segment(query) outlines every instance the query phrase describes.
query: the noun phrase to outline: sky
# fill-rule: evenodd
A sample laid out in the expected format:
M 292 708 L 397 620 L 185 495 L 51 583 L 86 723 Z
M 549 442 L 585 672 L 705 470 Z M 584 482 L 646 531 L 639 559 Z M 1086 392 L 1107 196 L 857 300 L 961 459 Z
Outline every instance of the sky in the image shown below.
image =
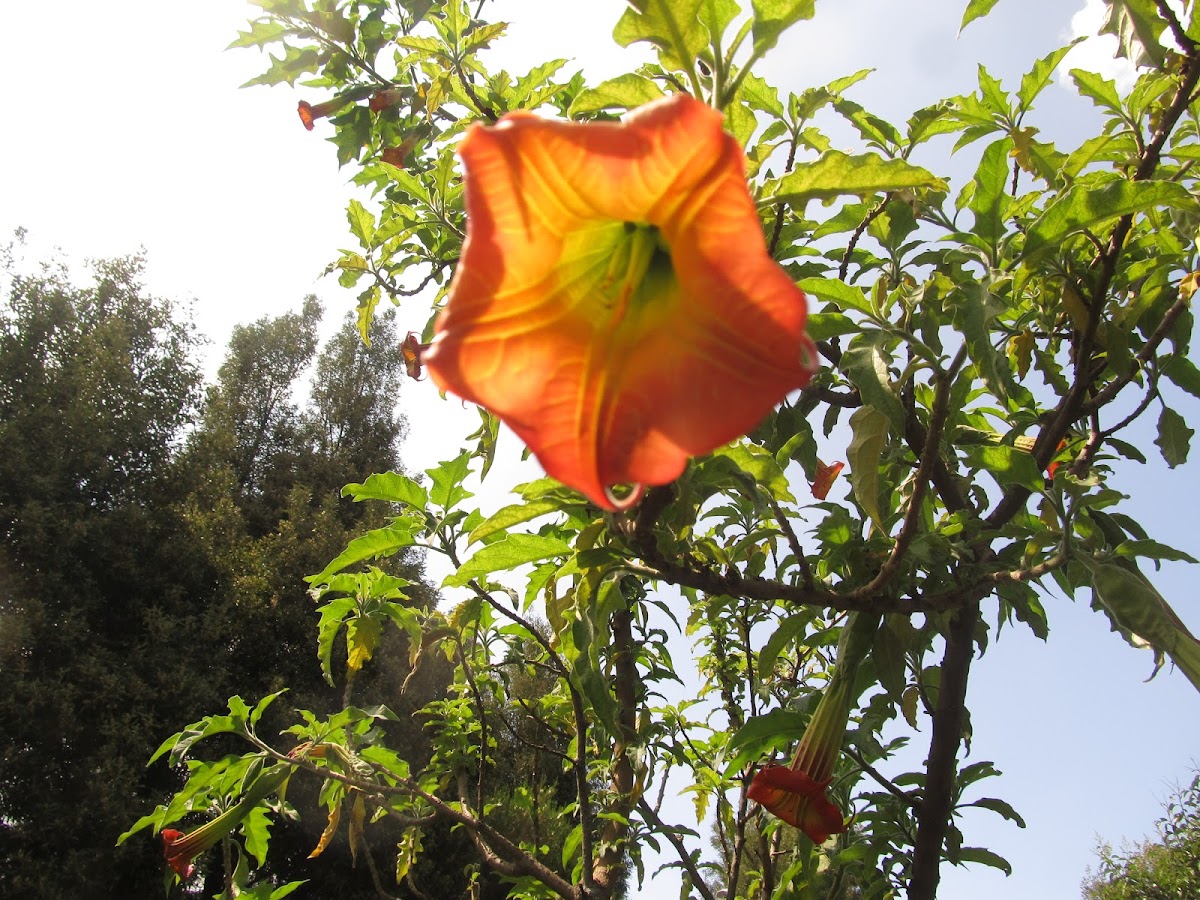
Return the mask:
M 0 2 L 0 84 L 4 85 L 4 119 L 0 129 L 0 245 L 19 225 L 29 230 L 28 260 L 43 258 L 56 246 L 77 261 L 145 250 L 150 291 L 192 303 L 197 325 L 212 341 L 211 372 L 233 325 L 297 309 L 308 292 L 323 298 L 331 330 L 354 297 L 319 274 L 341 247 L 351 246 L 344 212 L 350 189 L 321 127 L 306 133 L 295 114 L 299 98 L 322 99 L 318 91 L 238 87 L 262 68 L 257 50 L 223 50 L 257 9 L 240 0 L 182 3 L 163 0 L 61 0 L 53 4 Z M 1014 863 L 1012 878 L 985 868 L 944 869 L 942 897 L 979 899 L 1075 897 L 1098 836 L 1117 844 L 1149 834 L 1174 783 L 1185 782 L 1200 759 L 1200 697 L 1177 671 L 1165 671 L 1149 683 L 1150 657 L 1126 646 L 1089 607 L 1084 591 L 1074 603 L 1056 595 L 1047 600 L 1053 635 L 1044 644 L 1019 627 L 1006 632 L 971 671 L 972 761 L 992 759 L 1005 776 L 980 788 L 1011 801 L 1029 824 L 1023 831 L 986 812 L 964 820 L 968 843 L 986 845 Z M 979 62 L 1011 87 L 1033 61 L 1095 24 L 1098 2 L 1085 12 L 1083 0 L 1006 0 L 956 38 L 964 0 L 925 0 L 920 4 L 878 0 L 822 0 L 815 20 L 795 28 L 759 70 L 768 80 L 795 92 L 870 66 L 878 71 L 852 90 L 852 98 L 893 121 L 941 97 L 972 91 Z M 568 57 L 595 81 L 627 70 L 643 58 L 643 50 L 620 50 L 607 38 L 624 5 L 618 0 L 498 0 L 491 17 L 513 23 L 490 64 L 523 71 L 550 54 Z M 1168 474 L 1147 434 L 1140 438 L 1151 463 L 1123 472 L 1135 515 L 1161 540 L 1200 557 L 1200 538 L 1190 513 L 1200 494 L 1195 460 Z M 406 385 L 400 400 L 411 421 L 403 458 L 414 472 L 453 455 L 475 414 L 455 402 L 441 403 L 428 383 Z M 1044 93 L 1032 123 L 1065 145 L 1096 121 L 1090 105 L 1061 80 Z M 1194 630 L 1200 632 L 1194 568 L 1169 563 L 1151 577 Z M 1110 48 L 1092 40 L 1074 51 L 1069 63 L 1127 79 Z M 646 898 L 676 896 L 678 882 L 666 876 L 641 892 Z M 422 325 L 427 312 L 417 304 L 400 312 L 409 327 Z M 504 503 L 504 497 L 485 485 L 485 513 Z M 919 764 L 928 734 L 919 734 L 909 764 Z M 516 442 L 507 438 L 500 452 L 516 456 Z M 1179 408 L 1194 419 L 1195 404 Z

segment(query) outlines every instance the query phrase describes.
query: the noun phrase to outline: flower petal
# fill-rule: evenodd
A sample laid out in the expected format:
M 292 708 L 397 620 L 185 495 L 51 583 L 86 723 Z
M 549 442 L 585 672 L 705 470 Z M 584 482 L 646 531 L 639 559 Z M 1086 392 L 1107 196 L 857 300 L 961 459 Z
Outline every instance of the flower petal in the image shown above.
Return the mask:
M 755 775 L 747 792 L 747 797 L 757 802 L 779 819 L 801 830 L 816 844 L 824 843 L 833 834 L 843 833 L 846 829 L 841 811 L 824 796 L 828 782 L 815 782 L 806 772 L 781 766 L 771 765 L 763 768 Z
M 752 429 L 788 392 L 807 384 L 816 352 L 805 333 L 805 296 L 769 256 L 755 206 L 747 190 L 742 153 L 733 138 L 722 131 L 720 113 L 681 93 L 641 108 L 622 123 L 561 123 L 513 112 L 492 127 L 474 126 L 459 147 L 465 166 L 468 235 L 433 342 L 423 360 L 437 386 L 492 410 L 524 440 L 548 472 L 609 510 L 616 507 L 610 486 L 662 484 L 680 475 L 689 456 L 708 452 Z M 612 291 L 614 251 L 630 227 L 661 235 L 662 248 L 640 282 Z
M 183 832 L 172 829 L 163 829 L 160 833 L 163 840 L 164 857 L 168 863 L 183 880 L 189 878 L 194 870 L 194 866 L 190 863 L 193 857 L 183 848 L 177 846 L 185 836 Z

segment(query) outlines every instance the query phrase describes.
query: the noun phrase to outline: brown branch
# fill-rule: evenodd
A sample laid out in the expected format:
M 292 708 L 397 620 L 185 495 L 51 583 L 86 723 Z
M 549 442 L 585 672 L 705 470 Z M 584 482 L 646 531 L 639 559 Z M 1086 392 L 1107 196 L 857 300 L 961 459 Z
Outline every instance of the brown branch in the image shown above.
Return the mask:
M 794 529 L 780 504 L 770 493 L 766 492 L 767 499 L 772 509 L 775 518 L 786 538 L 797 565 L 800 569 L 804 584 L 810 588 L 815 584 L 812 572 Z
M 974 652 L 974 631 L 979 618 L 979 603 L 975 600 L 957 611 L 950 623 L 942 665 L 938 701 L 933 716 L 933 730 L 927 764 L 925 785 L 917 816 L 918 824 L 907 900 L 934 900 L 940 876 L 940 865 L 946 832 L 952 815 L 958 751 L 962 736 L 968 675 Z
M 900 800 L 911 809 L 918 809 L 920 805 L 920 792 L 905 792 L 875 768 L 853 747 L 846 747 L 845 751 L 850 758 L 878 784 L 891 794 Z
M 1166 0 L 1155 0 L 1159 14 L 1167 21 L 1175 41 L 1185 54 L 1192 55 L 1195 51 L 1196 45 L 1187 35 L 1179 20 Z
M 715 896 L 704 881 L 681 838 L 663 822 L 654 810 L 644 799 L 640 798 L 637 805 L 639 810 L 667 839 L 675 849 L 682 865 L 690 875 L 694 890 L 705 900 L 716 900 Z
M 616 799 L 613 804 L 615 815 L 606 816 L 600 833 L 600 848 L 593 867 L 593 880 L 601 897 L 612 897 L 620 886 L 629 829 L 628 818 L 636 802 L 637 776 L 628 749 L 637 741 L 638 676 L 636 666 L 637 653 L 633 633 L 633 613 L 627 602 L 612 615 L 612 637 L 613 647 L 612 666 L 617 712 L 617 732 L 613 749 L 612 786 Z
M 847 276 L 852 253 L 862 235 L 873 221 L 883 212 L 893 196 L 893 192 L 888 192 L 875 207 L 871 209 L 852 234 L 843 255 L 839 268 L 838 279 L 844 282 Z
M 1172 332 L 1178 319 L 1189 307 L 1188 302 L 1178 298 L 1167 311 L 1158 326 L 1134 359 L 1128 372 L 1110 382 L 1100 389 L 1082 409 L 1081 414 L 1085 415 L 1106 405 L 1114 399 L 1121 390 L 1135 378 L 1138 373 L 1155 355 L 1159 346 Z
M 769 254 L 774 258 L 781 234 L 786 204 L 781 202 L 776 204 L 776 216 L 769 244 Z M 799 124 L 793 133 L 790 147 L 784 170 L 785 174 L 791 171 L 794 165 L 799 139 Z
M 846 595 L 847 599 L 869 598 L 878 594 L 899 570 L 918 529 L 926 490 L 931 479 L 935 462 L 939 458 L 942 433 L 949 410 L 949 399 L 954 373 L 966 358 L 966 346 L 963 345 L 948 370 L 936 372 L 937 390 L 930 411 L 930 420 L 914 480 L 913 489 L 905 515 L 890 554 L 871 581 Z

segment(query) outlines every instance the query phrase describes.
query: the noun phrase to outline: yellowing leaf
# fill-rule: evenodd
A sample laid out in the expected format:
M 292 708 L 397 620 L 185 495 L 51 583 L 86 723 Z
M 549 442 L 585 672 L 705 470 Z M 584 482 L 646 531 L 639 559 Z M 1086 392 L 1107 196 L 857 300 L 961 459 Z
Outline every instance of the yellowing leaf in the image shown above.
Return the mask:
M 318 857 L 328 846 L 336 833 L 340 821 L 341 807 L 340 802 L 330 810 L 326 826 L 315 849 L 311 852 L 308 858 L 310 859 Z
M 347 677 L 353 677 L 372 656 L 374 651 L 378 647 L 384 626 L 378 621 L 369 617 L 359 617 L 350 621 L 347 628 Z
M 1007 347 L 1009 358 L 1013 362 L 1019 378 L 1024 378 L 1030 368 L 1035 341 L 1033 333 L 1027 329 L 1009 339 Z

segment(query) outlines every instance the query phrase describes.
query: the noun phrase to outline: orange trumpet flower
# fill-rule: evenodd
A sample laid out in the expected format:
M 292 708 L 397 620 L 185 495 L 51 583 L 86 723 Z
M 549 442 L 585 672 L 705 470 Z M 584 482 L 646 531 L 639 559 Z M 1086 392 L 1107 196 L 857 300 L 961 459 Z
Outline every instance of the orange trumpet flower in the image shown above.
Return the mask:
M 787 393 L 806 385 L 816 366 L 816 350 L 805 332 L 806 297 L 770 256 L 745 175 L 743 155 L 718 112 L 685 94 L 677 94 L 639 108 L 622 122 L 566 123 L 541 119 L 527 112 L 511 112 L 493 126 L 475 125 L 462 141 L 468 229 L 463 254 L 423 363 L 438 387 L 490 409 L 517 433 L 549 473 L 608 510 L 636 503 L 645 487 L 675 480 L 691 456 L 708 452 L 750 431 Z

